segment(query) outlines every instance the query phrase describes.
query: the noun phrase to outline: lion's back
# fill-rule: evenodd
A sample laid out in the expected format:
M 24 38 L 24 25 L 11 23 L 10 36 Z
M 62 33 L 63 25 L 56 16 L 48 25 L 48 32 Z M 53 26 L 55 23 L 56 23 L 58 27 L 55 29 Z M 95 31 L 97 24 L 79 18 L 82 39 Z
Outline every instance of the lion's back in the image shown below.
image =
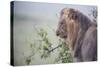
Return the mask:
M 91 26 L 87 31 L 84 37 L 83 42 L 81 49 L 81 53 L 82 55 L 81 54 L 83 61 L 96 61 L 97 59 L 97 30 L 95 26 Z

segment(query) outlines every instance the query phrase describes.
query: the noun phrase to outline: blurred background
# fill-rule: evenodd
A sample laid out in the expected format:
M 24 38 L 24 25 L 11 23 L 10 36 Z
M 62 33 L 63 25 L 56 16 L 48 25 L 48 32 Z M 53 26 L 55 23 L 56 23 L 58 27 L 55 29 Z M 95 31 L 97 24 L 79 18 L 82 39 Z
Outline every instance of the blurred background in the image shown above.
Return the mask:
M 97 8 L 96 6 L 80 5 L 61 4 L 47 3 L 31 2 L 27 2 L 15 1 L 14 4 L 14 65 L 23 65 L 40 64 L 47 64 L 62 63 L 73 62 L 71 57 L 70 53 L 67 53 L 68 48 L 64 46 L 65 43 L 60 39 L 56 36 L 55 31 L 56 31 L 59 19 L 59 14 L 62 9 L 66 7 L 67 8 L 72 8 L 77 9 L 89 17 L 91 20 L 92 21 L 96 22 L 97 14 Z

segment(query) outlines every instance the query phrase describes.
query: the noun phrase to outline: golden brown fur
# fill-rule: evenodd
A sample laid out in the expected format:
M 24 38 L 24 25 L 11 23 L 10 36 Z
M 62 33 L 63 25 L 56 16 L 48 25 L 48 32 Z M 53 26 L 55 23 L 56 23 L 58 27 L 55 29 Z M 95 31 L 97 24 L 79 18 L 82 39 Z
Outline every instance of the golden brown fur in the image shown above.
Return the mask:
M 58 28 L 56 32 L 57 36 L 59 36 L 65 40 L 66 44 L 68 44 L 69 47 L 72 55 L 74 57 L 72 58 L 76 60 L 74 61 L 90 61 L 97 60 L 97 34 L 96 25 L 92 23 L 90 19 L 82 13 L 77 10 L 70 8 L 65 8 L 63 9 L 62 10 L 60 16 L 60 20 L 58 26 Z

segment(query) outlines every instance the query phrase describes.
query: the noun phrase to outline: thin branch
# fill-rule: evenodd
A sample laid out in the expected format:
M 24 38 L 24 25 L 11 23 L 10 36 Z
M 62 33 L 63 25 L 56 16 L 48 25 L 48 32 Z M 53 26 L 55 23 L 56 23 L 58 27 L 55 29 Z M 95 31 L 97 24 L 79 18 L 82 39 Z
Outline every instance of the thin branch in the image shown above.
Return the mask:
M 58 45 L 58 46 L 48 51 L 48 53 L 49 53 L 60 47 L 62 45 Z

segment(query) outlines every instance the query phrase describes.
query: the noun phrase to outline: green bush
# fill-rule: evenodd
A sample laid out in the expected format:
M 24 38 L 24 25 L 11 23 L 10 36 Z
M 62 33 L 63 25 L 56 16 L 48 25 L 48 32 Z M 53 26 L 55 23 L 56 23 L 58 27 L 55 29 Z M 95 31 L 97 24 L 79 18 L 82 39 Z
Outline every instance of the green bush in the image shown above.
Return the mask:
M 42 28 L 40 29 L 36 29 L 36 32 L 38 36 L 40 39 L 37 41 L 34 40 L 34 43 L 30 43 L 30 47 L 32 52 L 33 50 L 33 54 L 29 55 L 31 56 L 26 57 L 26 64 L 28 65 L 32 62 L 30 61 L 34 61 L 30 58 L 33 57 L 34 57 L 35 53 L 34 54 L 34 49 L 38 49 L 37 50 L 40 54 L 41 59 L 45 59 L 49 58 L 51 54 L 52 54 L 55 49 L 60 49 L 58 50 L 59 52 L 58 56 L 59 57 L 55 58 L 55 62 L 53 63 L 60 63 L 58 62 L 63 63 L 67 63 L 72 62 L 72 58 L 70 53 L 68 53 L 69 49 L 66 45 L 64 41 L 63 43 L 63 40 L 59 39 L 57 40 L 59 41 L 58 46 L 54 47 L 51 46 L 53 45 L 49 37 L 48 38 L 48 34 L 46 30 Z M 38 47 L 34 46 L 37 45 L 37 44 L 36 42 L 40 42 L 39 46 Z

